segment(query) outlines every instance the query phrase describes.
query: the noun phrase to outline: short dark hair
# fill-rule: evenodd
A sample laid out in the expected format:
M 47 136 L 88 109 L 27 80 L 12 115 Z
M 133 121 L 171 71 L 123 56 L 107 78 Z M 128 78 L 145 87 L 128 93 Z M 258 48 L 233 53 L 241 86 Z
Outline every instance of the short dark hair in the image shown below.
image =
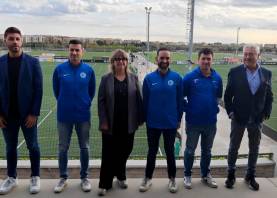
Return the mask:
M 72 44 L 78 44 L 83 45 L 83 44 L 80 40 L 76 39 L 72 39 L 69 41 L 69 45 Z
M 169 49 L 165 47 L 162 47 L 158 49 L 157 52 L 157 56 L 158 56 L 160 51 L 171 51 Z
M 4 35 L 4 39 L 7 38 L 8 34 L 14 33 L 18 33 L 21 37 L 21 32 L 18 28 L 14 27 L 9 27 L 5 30 Z
M 200 58 L 201 54 L 207 55 L 211 54 L 213 58 L 213 53 L 212 49 L 208 48 L 204 48 L 202 49 L 198 52 L 198 60 Z

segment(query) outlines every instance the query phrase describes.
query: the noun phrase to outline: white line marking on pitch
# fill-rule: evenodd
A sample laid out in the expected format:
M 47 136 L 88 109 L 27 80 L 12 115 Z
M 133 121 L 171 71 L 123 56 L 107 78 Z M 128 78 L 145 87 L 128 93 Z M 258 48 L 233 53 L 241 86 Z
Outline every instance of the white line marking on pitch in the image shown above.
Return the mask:
M 159 148 L 159 152 L 160 156 L 163 156 L 160 146 Z
M 51 115 L 53 111 L 56 107 L 56 104 L 48 113 L 38 124 L 37 127 L 38 129 L 42 123 Z M 22 141 L 17 147 L 18 150 L 25 142 L 25 139 L 23 140 Z
M 49 112 L 49 109 L 41 109 L 43 110 L 39 110 L 42 112 Z

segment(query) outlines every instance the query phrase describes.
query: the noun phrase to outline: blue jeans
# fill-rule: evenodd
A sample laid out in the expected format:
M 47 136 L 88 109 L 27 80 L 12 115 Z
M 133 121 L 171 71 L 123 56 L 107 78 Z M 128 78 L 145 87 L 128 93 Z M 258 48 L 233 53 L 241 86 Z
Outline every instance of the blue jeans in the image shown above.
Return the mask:
M 16 178 L 17 176 L 16 170 L 17 164 L 17 151 L 18 139 L 19 131 L 20 127 L 22 129 L 24 138 L 26 142 L 27 147 L 29 151 L 29 155 L 31 164 L 31 176 L 39 176 L 40 174 L 40 149 L 38 144 L 37 131 L 37 125 L 31 128 L 26 128 L 25 123 L 25 119 L 22 119 L 18 120 L 8 120 L 7 127 L 2 129 L 6 145 L 7 170 L 7 175 L 10 177 Z
M 247 175 L 255 175 L 256 169 L 256 165 L 258 157 L 260 141 L 261 139 L 262 125 L 261 123 L 257 123 L 239 124 L 237 121 L 233 120 L 231 122 L 231 127 L 230 142 L 228 154 L 228 172 L 230 173 L 234 173 L 236 168 L 236 166 L 235 166 L 238 154 L 238 152 L 244 132 L 247 127 L 248 134 L 249 144 L 248 166 L 247 171 Z
M 214 139 L 216 132 L 216 125 L 200 126 L 192 126 L 188 124 L 186 126 L 187 141 L 186 139 L 186 148 L 184 154 L 184 165 L 185 169 L 184 174 L 186 176 L 191 176 L 194 159 L 195 150 L 197 146 L 199 137 L 201 134 L 201 158 L 200 162 L 201 174 L 202 177 L 206 177 L 209 172 L 210 172 L 211 150 L 213 145 Z
M 70 144 L 72 134 L 73 130 L 73 126 L 74 126 L 78 137 L 79 146 L 80 150 L 80 162 L 81 166 L 80 175 L 81 179 L 86 178 L 88 177 L 89 159 L 89 139 L 90 123 L 88 120 L 87 122 L 77 123 L 68 123 L 58 122 L 59 142 L 59 163 L 60 177 L 63 178 L 68 178 L 68 172 L 67 168 L 68 160 L 68 151 Z
M 168 174 L 168 178 L 175 178 L 176 176 L 176 165 L 174 151 L 174 146 L 176 134 L 176 129 L 159 129 L 147 128 L 147 136 L 148 144 L 149 150 L 148 148 L 147 163 L 145 173 L 145 177 L 151 179 L 155 168 L 155 164 L 157 152 L 159 147 L 159 141 L 161 134 L 163 134 L 164 142 L 164 148 L 166 153 L 167 165 Z

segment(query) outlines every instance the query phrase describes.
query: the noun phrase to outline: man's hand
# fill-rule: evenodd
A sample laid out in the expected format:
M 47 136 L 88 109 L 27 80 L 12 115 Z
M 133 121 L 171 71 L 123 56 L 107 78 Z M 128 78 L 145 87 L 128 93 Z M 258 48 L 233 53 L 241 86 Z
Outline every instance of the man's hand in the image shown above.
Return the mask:
M 230 112 L 229 115 L 228 115 L 231 120 L 234 120 L 235 116 L 234 117 L 234 112 Z
M 100 126 L 100 131 L 101 129 L 102 133 L 107 133 L 107 132 L 109 129 L 108 123 L 107 122 L 103 122 Z
M 266 115 L 263 117 L 263 121 L 268 120 L 270 117 L 270 115 Z
M 28 115 L 25 121 L 25 126 L 28 128 L 32 128 L 34 125 L 35 127 L 35 125 L 37 121 L 37 116 L 32 115 Z
M 3 116 L 0 116 L 0 128 L 6 128 L 7 123 Z
M 178 122 L 177 127 L 178 130 L 181 126 L 181 122 Z

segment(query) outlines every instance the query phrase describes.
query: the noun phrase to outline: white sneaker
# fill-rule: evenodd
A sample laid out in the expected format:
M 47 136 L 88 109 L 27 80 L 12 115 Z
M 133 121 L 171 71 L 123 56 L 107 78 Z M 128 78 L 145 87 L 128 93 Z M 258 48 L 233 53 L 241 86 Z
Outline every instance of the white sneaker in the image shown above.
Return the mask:
M 106 194 L 106 189 L 100 188 L 98 190 L 98 196 L 105 196 Z
M 141 192 L 145 192 L 150 189 L 150 188 L 152 184 L 151 179 L 147 178 L 144 178 L 139 188 L 140 193 Z
M 174 178 L 173 178 L 169 179 L 169 181 L 168 188 L 171 193 L 176 193 L 178 191 L 178 187 L 176 183 Z
M 191 176 L 185 176 L 184 179 L 184 187 L 187 189 L 191 189 L 192 187 Z
M 202 177 L 202 182 L 208 186 L 212 188 L 217 188 L 218 186 L 214 179 L 212 177 L 210 173 L 205 177 Z
M 40 190 L 40 177 L 38 176 L 32 176 L 30 182 L 30 188 L 29 190 L 31 194 L 35 194 L 39 192 Z
M 88 178 L 85 178 L 81 179 L 81 187 L 84 192 L 90 192 L 91 190 L 91 184 Z
M 67 185 L 67 179 L 65 178 L 61 178 L 56 186 L 55 185 L 54 192 L 56 193 L 60 193 L 64 190 Z
M 120 188 L 123 189 L 127 189 L 128 187 L 127 181 L 125 180 L 117 180 L 117 182 Z
M 8 193 L 14 188 L 18 185 L 18 181 L 17 178 L 9 177 L 7 177 L 2 183 L 0 187 L 0 195 L 3 195 Z

